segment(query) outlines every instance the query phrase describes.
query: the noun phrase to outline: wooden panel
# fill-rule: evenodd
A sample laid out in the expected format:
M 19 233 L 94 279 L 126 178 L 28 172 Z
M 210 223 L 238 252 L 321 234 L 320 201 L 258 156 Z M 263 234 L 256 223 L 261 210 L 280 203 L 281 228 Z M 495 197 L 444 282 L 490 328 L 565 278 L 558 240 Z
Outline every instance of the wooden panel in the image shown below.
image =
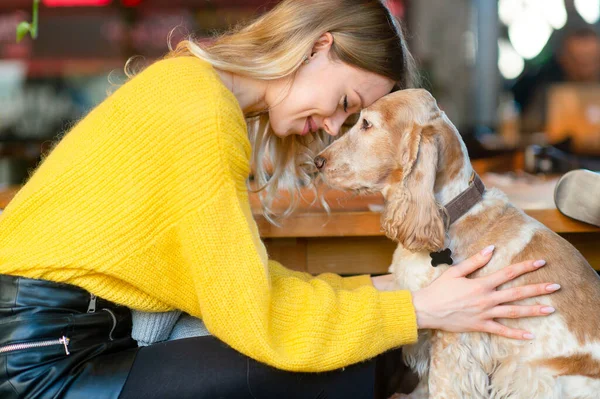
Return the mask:
M 586 233 L 591 232 L 600 233 L 600 228 L 595 226 L 577 221 L 562 214 L 556 209 L 542 209 L 538 210 L 526 210 L 525 213 L 545 225 L 553 231 L 559 233 Z
M 288 218 L 282 223 L 282 227 L 278 227 L 271 224 L 263 217 L 259 215 L 255 215 L 255 219 L 258 225 L 261 236 L 270 238 L 279 237 L 339 237 L 362 236 L 383 236 L 380 223 L 380 214 L 373 212 L 336 212 L 329 215 L 324 213 L 299 213 Z
M 349 237 L 347 238 L 337 238 L 309 239 L 307 249 L 307 259 L 308 271 L 313 274 L 328 272 L 340 274 L 375 274 L 386 273 L 391 263 L 393 253 L 397 244 L 384 237 Z
M 385 237 L 349 237 L 341 238 L 308 239 L 306 251 L 307 271 L 313 274 L 331 272 L 344 275 L 355 274 L 376 274 L 387 273 L 396 244 Z M 600 271 L 600 248 L 598 234 L 592 233 L 576 233 L 561 235 L 580 251 L 594 269 Z M 282 262 L 286 267 L 288 265 Z
M 307 270 L 306 250 L 307 244 L 307 239 L 282 238 L 284 239 L 267 239 L 263 240 L 267 249 L 269 256 L 269 258 L 277 261 L 289 269 L 306 272 Z
M 560 234 L 564 238 L 577 248 L 595 270 L 600 271 L 600 235 L 596 233 L 581 233 L 577 234 Z

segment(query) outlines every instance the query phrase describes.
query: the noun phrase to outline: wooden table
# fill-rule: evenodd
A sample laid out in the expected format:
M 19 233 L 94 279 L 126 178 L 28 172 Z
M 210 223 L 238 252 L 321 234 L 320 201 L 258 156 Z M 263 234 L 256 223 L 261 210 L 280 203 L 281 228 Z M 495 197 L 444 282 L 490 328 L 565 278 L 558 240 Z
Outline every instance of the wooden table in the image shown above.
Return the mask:
M 371 274 L 386 273 L 396 244 L 385 237 L 380 227 L 380 211 L 384 200 L 378 195 L 360 197 L 334 190 L 327 191 L 325 197 L 331 208 L 329 215 L 318 202 L 310 205 L 315 196 L 307 189 L 303 194 L 306 200 L 302 202 L 298 210 L 278 227 L 271 224 L 261 215 L 259 199 L 256 194 L 251 194 L 251 205 L 262 237 L 268 249 L 270 257 L 279 261 L 287 267 L 315 274 L 326 272 L 332 272 L 345 275 L 366 273 Z M 561 214 L 554 206 L 547 192 L 552 187 L 544 186 L 546 191 L 543 195 L 545 202 L 538 203 L 535 209 L 528 209 L 524 205 L 525 212 L 568 240 L 587 258 L 591 265 L 600 271 L 600 228 L 573 220 Z M 0 209 L 4 208 L 17 191 L 16 187 L 0 190 Z M 287 202 L 285 196 L 275 204 L 284 207 Z M 484 182 L 490 188 L 490 178 L 482 175 Z M 512 200 L 511 193 L 507 189 L 507 193 Z
M 281 227 L 273 226 L 260 213 L 259 199 L 255 196 L 251 196 L 251 203 L 260 232 L 269 251 L 270 257 L 279 261 L 287 267 L 312 273 L 334 272 L 340 274 L 372 274 L 385 273 L 390 263 L 396 244 L 387 238 L 381 229 L 379 208 L 383 206 L 383 199 L 376 195 L 361 197 L 354 197 L 346 193 L 332 190 L 325 195 L 332 210 L 327 214 L 322 207 L 317 204 L 310 206 L 307 202 L 303 202 L 299 210 L 283 222 Z M 573 244 L 586 258 L 596 270 L 600 270 L 600 228 L 573 220 L 563 215 L 553 206 L 543 209 L 524 209 L 527 214 L 544 224 Z M 307 191 L 305 195 L 309 201 L 313 200 L 313 195 Z

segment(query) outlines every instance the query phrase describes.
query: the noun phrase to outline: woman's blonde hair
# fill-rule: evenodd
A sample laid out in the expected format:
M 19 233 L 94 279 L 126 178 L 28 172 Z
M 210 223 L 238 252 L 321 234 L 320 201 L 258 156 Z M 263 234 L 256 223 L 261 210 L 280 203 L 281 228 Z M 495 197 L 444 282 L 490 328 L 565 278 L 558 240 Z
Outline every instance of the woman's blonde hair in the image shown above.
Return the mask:
M 355 67 L 387 77 L 397 82 L 396 90 L 416 85 L 416 78 L 414 61 L 407 47 L 400 24 L 390 13 L 380 0 L 285 0 L 249 24 L 235 28 L 209 42 L 201 44 L 190 39 L 180 42 L 169 56 L 194 55 L 212 64 L 215 68 L 235 74 L 265 80 L 272 80 L 291 76 L 297 71 L 321 35 L 329 31 L 333 37 L 331 52 L 333 58 Z M 322 131 L 308 136 L 293 135 L 283 138 L 276 136 L 270 128 L 268 113 L 257 115 L 247 115 L 249 137 L 253 147 L 252 170 L 254 185 L 259 193 L 265 216 L 272 222 L 279 216 L 287 216 L 298 205 L 301 186 L 311 186 L 314 169 L 312 158 L 331 142 L 331 137 Z M 282 212 L 277 212 L 272 208 L 273 200 L 282 188 L 290 193 L 289 207 Z

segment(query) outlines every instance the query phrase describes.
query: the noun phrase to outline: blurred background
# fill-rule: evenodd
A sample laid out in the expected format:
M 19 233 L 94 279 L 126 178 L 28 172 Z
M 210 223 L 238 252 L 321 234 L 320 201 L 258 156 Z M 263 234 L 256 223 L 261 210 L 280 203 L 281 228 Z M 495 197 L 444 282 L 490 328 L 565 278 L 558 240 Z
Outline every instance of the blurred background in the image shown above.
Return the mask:
M 420 66 L 424 86 L 433 92 L 441 106 L 461 131 L 473 159 L 495 159 L 507 169 L 523 168 L 532 173 L 556 173 L 599 160 L 600 151 L 600 0 L 386 0 L 389 9 L 404 22 L 410 46 Z M 128 58 L 139 55 L 138 62 L 147 63 L 166 53 L 169 33 L 173 30 L 172 44 L 190 34 L 202 39 L 264 12 L 277 2 L 261 0 L 41 0 L 39 37 L 16 43 L 14 30 L 20 21 L 31 19 L 31 0 L 0 0 L 0 186 L 20 184 L 56 139 L 107 95 L 108 90 L 124 81 L 123 66 Z

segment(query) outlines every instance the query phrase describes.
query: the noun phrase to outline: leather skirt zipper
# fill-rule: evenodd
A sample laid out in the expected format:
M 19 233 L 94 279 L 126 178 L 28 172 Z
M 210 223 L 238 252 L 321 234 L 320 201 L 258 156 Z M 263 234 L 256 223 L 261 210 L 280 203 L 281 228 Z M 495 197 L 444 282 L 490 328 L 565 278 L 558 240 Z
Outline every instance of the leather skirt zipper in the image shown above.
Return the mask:
M 93 294 L 90 293 L 90 298 L 88 306 L 87 313 L 94 313 L 96 310 L 96 305 L 97 297 Z
M 0 354 L 13 352 L 33 348 L 39 348 L 52 346 L 59 345 L 63 345 L 66 355 L 70 355 L 68 347 L 70 339 L 64 336 L 60 337 L 62 338 L 57 339 L 26 343 L 12 344 L 0 347 Z

